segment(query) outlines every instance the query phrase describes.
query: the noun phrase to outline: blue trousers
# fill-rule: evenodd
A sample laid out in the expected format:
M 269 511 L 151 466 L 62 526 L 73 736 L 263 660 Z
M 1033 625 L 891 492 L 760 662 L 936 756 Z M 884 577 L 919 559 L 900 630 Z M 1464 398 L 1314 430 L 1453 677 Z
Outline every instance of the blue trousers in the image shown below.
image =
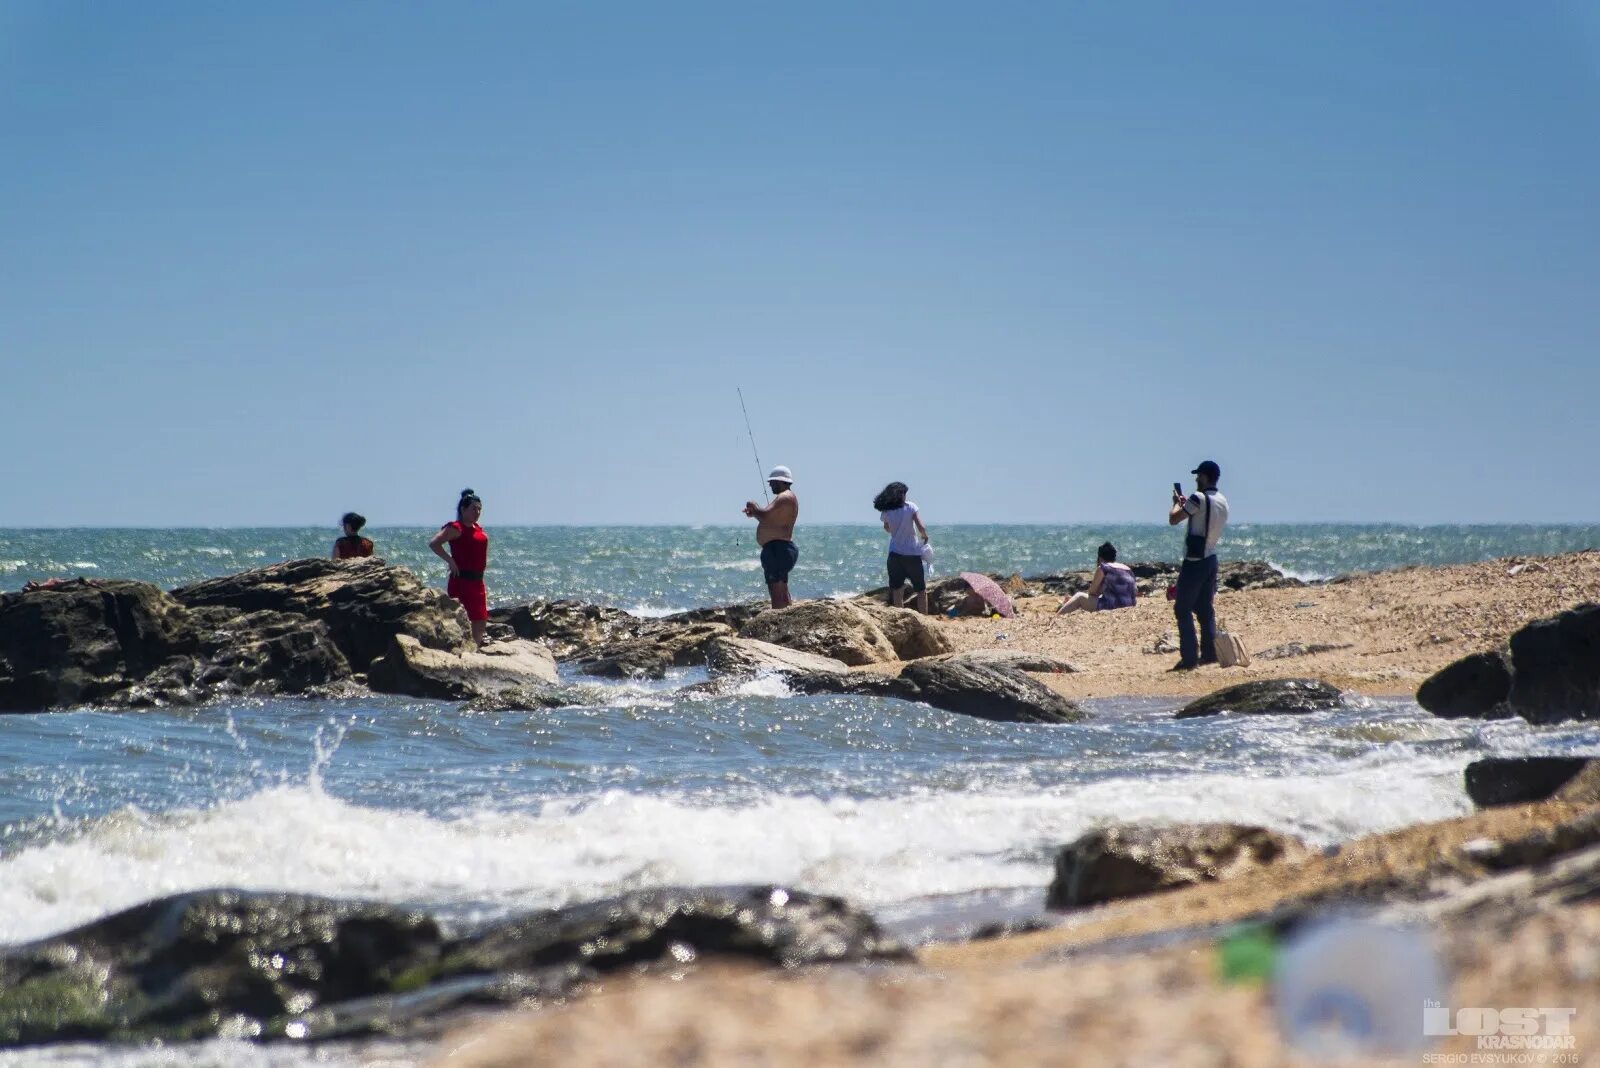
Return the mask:
M 1218 557 L 1212 554 L 1203 560 L 1184 560 L 1181 564 L 1174 607 L 1180 646 L 1180 663 L 1192 665 L 1201 660 L 1211 661 L 1216 659 L 1214 602 L 1218 577 Z M 1199 623 L 1198 653 L 1194 623 L 1196 619 Z

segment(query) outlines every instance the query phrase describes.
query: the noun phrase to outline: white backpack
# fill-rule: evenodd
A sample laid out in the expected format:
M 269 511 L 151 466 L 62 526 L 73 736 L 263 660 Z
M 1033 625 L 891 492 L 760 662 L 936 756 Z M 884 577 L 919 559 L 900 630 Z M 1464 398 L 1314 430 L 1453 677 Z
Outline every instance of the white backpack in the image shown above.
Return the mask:
M 1215 636 L 1216 655 L 1220 667 L 1249 666 L 1250 657 L 1244 642 L 1238 635 L 1219 629 Z

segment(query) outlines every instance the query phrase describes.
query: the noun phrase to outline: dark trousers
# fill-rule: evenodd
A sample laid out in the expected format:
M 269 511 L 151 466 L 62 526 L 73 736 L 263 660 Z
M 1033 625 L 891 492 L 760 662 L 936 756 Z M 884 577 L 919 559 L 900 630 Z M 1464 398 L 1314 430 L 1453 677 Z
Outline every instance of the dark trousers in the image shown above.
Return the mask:
M 1180 661 L 1185 664 L 1194 664 L 1201 660 L 1211 661 L 1216 659 L 1214 601 L 1218 578 L 1218 557 L 1212 555 L 1202 560 L 1184 560 L 1181 565 L 1174 604 L 1180 647 Z M 1198 656 L 1194 620 L 1199 620 Z

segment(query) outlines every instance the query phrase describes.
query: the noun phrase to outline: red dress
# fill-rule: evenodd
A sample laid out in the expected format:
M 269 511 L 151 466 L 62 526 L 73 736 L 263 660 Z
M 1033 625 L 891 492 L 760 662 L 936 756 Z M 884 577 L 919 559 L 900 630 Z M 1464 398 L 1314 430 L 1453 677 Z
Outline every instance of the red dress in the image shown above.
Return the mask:
M 486 568 L 488 548 L 488 536 L 476 522 L 468 526 L 458 521 L 446 524 L 446 528 L 454 528 L 459 532 L 457 537 L 449 542 L 451 556 L 462 575 L 450 577 L 447 587 L 447 594 L 461 603 L 471 621 L 484 621 L 488 619 L 487 596 L 483 575 Z

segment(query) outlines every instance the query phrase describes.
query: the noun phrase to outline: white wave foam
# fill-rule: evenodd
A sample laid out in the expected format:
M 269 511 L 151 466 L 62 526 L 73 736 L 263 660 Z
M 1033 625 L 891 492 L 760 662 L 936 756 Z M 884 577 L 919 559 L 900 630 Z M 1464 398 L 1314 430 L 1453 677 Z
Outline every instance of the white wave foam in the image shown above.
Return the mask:
M 89 561 L 75 561 L 67 563 L 66 567 L 74 569 L 99 569 L 99 564 Z
M 736 695 L 743 696 L 781 698 L 795 696 L 794 691 L 790 688 L 781 674 L 774 672 L 763 672 L 752 678 L 741 682 L 732 692 Z
M 684 609 L 639 604 L 624 609 L 628 614 L 640 618 L 663 618 L 678 613 Z
M 448 818 L 364 807 L 329 797 L 314 785 L 273 788 L 211 809 L 155 818 L 131 808 L 99 822 L 79 837 L 31 847 L 0 859 L 0 942 L 38 937 L 162 895 L 220 885 L 441 904 L 496 913 L 584 901 L 645 886 L 775 881 L 844 896 L 872 908 L 981 889 L 1046 888 L 1054 849 L 1098 824 L 1131 821 L 1225 820 L 1258 823 L 1300 834 L 1319 844 L 1469 810 L 1459 783 L 1460 762 L 1433 761 L 1420 773 L 1416 762 L 1318 776 L 1250 778 L 1233 775 L 1139 776 L 1043 791 L 928 792 L 868 800 L 781 796 L 737 803 L 613 792 L 580 800 L 545 802 L 521 811 L 476 811 Z
M 1280 564 L 1268 559 L 1267 564 L 1281 573 L 1286 577 L 1308 583 L 1325 581 L 1334 577 L 1333 573 L 1299 570 Z

